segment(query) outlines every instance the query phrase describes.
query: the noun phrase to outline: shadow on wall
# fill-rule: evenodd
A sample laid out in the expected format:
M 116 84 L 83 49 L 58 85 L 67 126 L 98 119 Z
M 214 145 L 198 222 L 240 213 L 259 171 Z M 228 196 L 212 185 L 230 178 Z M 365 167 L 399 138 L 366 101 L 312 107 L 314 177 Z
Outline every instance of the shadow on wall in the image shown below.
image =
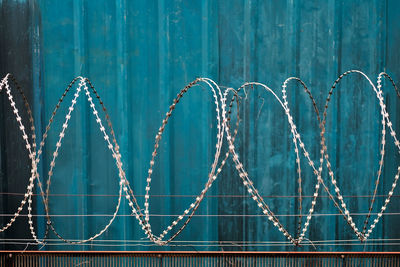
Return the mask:
M 33 8 L 35 4 L 33 1 L 0 1 L 0 74 L 2 79 L 8 73 L 12 73 L 18 81 L 30 104 L 32 105 L 33 93 L 33 59 L 32 55 L 33 51 L 32 47 Z M 0 214 L 14 214 L 22 199 L 26 189 L 23 185 L 27 185 L 30 173 L 30 161 L 13 114 L 10 107 L 10 103 L 4 92 L 0 96 Z M 27 217 L 21 215 L 8 230 L 0 234 L 0 238 L 27 239 L 32 239 L 27 224 Z M 28 125 L 29 121 L 22 99 L 16 91 L 12 91 L 17 107 L 20 111 L 24 125 Z M 18 240 L 15 240 L 15 245 L 8 245 L 0 244 L 0 249 L 24 249 L 26 245 L 18 245 Z M 0 227 L 6 225 L 9 221 L 11 217 L 0 217 Z M 21 214 L 27 214 L 23 210 Z M 12 90 L 16 87 L 12 85 Z

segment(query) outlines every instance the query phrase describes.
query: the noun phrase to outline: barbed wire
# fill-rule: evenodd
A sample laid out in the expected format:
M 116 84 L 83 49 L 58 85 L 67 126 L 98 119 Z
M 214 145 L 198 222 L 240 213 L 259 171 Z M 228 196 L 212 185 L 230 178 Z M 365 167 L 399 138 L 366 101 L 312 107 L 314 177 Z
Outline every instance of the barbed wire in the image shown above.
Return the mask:
M 144 195 L 136 195 L 128 180 L 122 163 L 120 150 L 109 115 L 102 100 L 90 80 L 79 76 L 72 80 L 60 98 L 52 114 L 38 147 L 36 143 L 36 136 L 33 117 L 28 101 L 14 77 L 9 73 L 0 81 L 0 93 L 5 90 L 31 162 L 31 173 L 26 193 L 1 192 L 0 195 L 23 196 L 23 199 L 14 214 L 0 214 L 0 217 L 11 217 L 8 223 L 0 229 L 0 233 L 7 230 L 20 215 L 28 217 L 29 230 L 36 244 L 49 244 L 48 234 L 50 230 L 66 244 L 79 245 L 92 242 L 106 231 L 118 216 L 131 216 L 135 217 L 149 241 L 157 245 L 170 245 L 189 223 L 193 217 L 204 216 L 214 217 L 255 216 L 265 216 L 288 240 L 287 244 L 298 246 L 302 245 L 311 220 L 314 216 L 342 216 L 362 244 L 369 245 L 374 242 L 365 243 L 380 219 L 385 215 L 400 215 L 396 212 L 384 213 L 392 198 L 400 196 L 394 194 L 400 172 L 400 166 L 397 167 L 397 173 L 394 177 L 391 188 L 387 193 L 378 195 L 377 190 L 380 181 L 384 160 L 387 128 L 400 154 L 400 144 L 385 106 L 382 88 L 382 79 L 387 78 L 400 98 L 400 93 L 393 79 L 387 74 L 383 72 L 378 75 L 376 86 L 362 71 L 351 70 L 341 74 L 331 87 L 321 116 L 314 98 L 305 83 L 297 77 L 289 77 L 282 85 L 281 96 L 266 85 L 258 82 L 247 82 L 236 90 L 228 87 L 224 90 L 215 82 L 207 78 L 197 78 L 182 89 L 172 103 L 155 137 L 155 143 L 150 162 Z M 328 107 L 336 87 L 342 79 L 351 74 L 357 74 L 366 80 L 375 93 L 380 107 L 382 129 L 381 133 L 379 167 L 373 193 L 368 195 L 343 195 L 337 183 L 335 173 L 329 160 L 328 148 L 325 139 Z M 201 85 L 212 92 L 216 113 L 216 127 L 217 131 L 215 152 L 206 183 L 198 195 L 150 195 L 153 168 L 158 152 L 159 144 L 166 126 L 176 106 L 188 91 L 197 85 Z M 248 90 L 258 90 L 262 90 L 271 95 L 280 105 L 288 122 L 296 156 L 298 194 L 291 196 L 265 196 L 260 194 L 241 161 L 235 147 L 235 139 L 238 132 L 240 118 L 239 103 L 239 93 L 243 92 L 248 98 Z M 118 183 L 119 187 L 118 194 L 51 194 L 50 189 L 57 158 L 76 104 L 81 92 L 85 93 L 91 111 L 107 146 L 114 159 L 119 178 Z M 213 183 L 219 176 L 227 162 L 230 155 L 245 188 L 261 210 L 263 214 L 195 214 Z M 299 82 L 312 103 L 320 130 L 321 144 L 319 166 L 312 160 L 295 123 L 287 99 L 287 89 L 290 81 Z M 116 205 L 113 214 L 54 214 L 50 212 L 49 196 L 117 197 Z M 94 216 L 111 217 L 106 225 L 97 233 L 86 239 L 74 240 L 66 239 L 57 231 L 52 217 L 87 217 Z M 76 83 L 78 84 L 69 107 L 50 163 L 50 167 L 44 188 L 38 169 L 46 141 L 56 114 L 60 108 L 65 97 Z M 195 199 L 181 214 L 149 214 L 150 197 L 189 197 Z M 299 207 L 298 214 L 275 214 L 268 204 L 267 198 L 295 198 Z M 302 153 L 315 176 L 314 195 L 303 195 L 302 171 L 300 161 Z M 11 92 L 10 81 L 14 83 L 22 99 L 29 118 L 31 138 L 26 134 L 25 127 Z M 350 212 L 346 200 L 356 197 L 370 197 L 367 213 Z M 314 213 L 317 200 L 328 196 L 338 210 L 338 214 Z M 158 235 L 154 234 L 149 218 L 156 217 L 174 217 L 173 222 Z M 32 217 L 46 217 L 46 231 L 42 238 L 37 237 Z M 291 234 L 278 218 L 283 217 L 293 217 L 297 217 L 295 234 Z M 34 196 L 39 196 L 43 203 L 45 215 L 32 214 L 32 202 Z M 132 213 L 131 215 L 119 214 L 122 198 L 126 198 Z M 237 105 L 235 129 L 231 133 L 231 116 L 234 103 Z M 384 203 L 376 214 L 372 212 L 376 198 L 384 198 Z M 335 193 L 332 194 L 323 175 L 324 163 Z M 352 216 L 366 216 L 360 232 Z M 106 125 L 102 121 L 93 99 L 96 99 L 105 115 Z M 311 204 L 306 213 L 302 212 L 304 207 L 303 198 L 312 198 Z M 243 195 L 212 195 L 206 197 L 243 197 Z M 221 155 L 223 142 L 228 144 L 228 152 Z M 144 208 L 140 207 L 137 197 L 144 198 Z M 321 185 L 327 196 L 321 196 L 319 192 Z M 28 214 L 20 213 L 27 203 Z M 36 182 L 39 194 L 32 193 Z M 371 216 L 376 216 L 371 224 L 369 220 Z M 233 97 L 228 102 L 228 96 Z M 320 242 L 314 241 L 310 244 Z

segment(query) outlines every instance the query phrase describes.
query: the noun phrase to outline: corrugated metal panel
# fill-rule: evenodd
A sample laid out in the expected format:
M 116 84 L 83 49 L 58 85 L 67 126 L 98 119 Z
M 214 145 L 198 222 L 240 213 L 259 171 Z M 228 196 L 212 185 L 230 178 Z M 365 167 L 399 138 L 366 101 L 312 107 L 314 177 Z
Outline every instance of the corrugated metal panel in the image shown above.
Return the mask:
M 4 253 L 0 255 L 0 266 L 19 266 L 23 267 L 38 266 L 50 266 L 54 267 L 69 266 L 108 266 L 112 267 L 133 266 L 194 266 L 205 266 L 209 267 L 224 266 L 235 266 L 258 267 L 267 266 L 276 267 L 296 266 L 351 267 L 366 266 L 370 267 L 379 266 L 398 266 L 400 260 L 398 254 L 290 254 L 279 254 L 275 253 L 267 254 L 254 254 L 236 253 L 228 254 L 218 253 L 214 254 L 198 253 L 181 253 L 176 253 L 89 253 L 28 253 L 24 254 Z
M 400 6 L 397 1 L 242 1 L 90 1 L 78 0 L 56 1 L 40 0 L 31 2 L 33 43 L 34 103 L 37 129 L 44 128 L 58 99 L 69 80 L 79 75 L 90 77 L 103 99 L 114 124 L 128 178 L 137 194 L 144 195 L 146 174 L 156 133 L 169 104 L 182 87 L 199 76 L 210 77 L 222 85 L 236 87 L 246 81 L 260 81 L 277 90 L 288 76 L 298 76 L 309 86 L 321 110 L 329 88 L 338 75 L 349 69 L 360 69 L 373 77 L 385 68 L 399 81 L 399 23 L 397 16 Z M 96 214 L 100 216 L 68 216 L 54 217 L 55 225 L 66 238 L 77 239 L 88 237 L 100 230 L 107 220 L 103 215 L 113 213 L 118 183 L 117 171 L 85 102 L 81 100 L 74 112 L 57 164 L 51 189 L 52 194 L 75 194 L 50 197 L 51 210 L 57 215 L 74 214 Z M 214 109 L 209 92 L 199 87 L 191 91 L 180 103 L 164 135 L 156 165 L 152 189 L 151 211 L 155 231 L 163 229 L 174 217 L 164 215 L 181 214 L 194 196 L 198 194 L 205 183 L 213 154 L 215 138 Z M 344 81 L 335 93 L 328 115 L 327 135 L 330 155 L 344 194 L 349 196 L 351 211 L 364 214 L 368 209 L 368 197 L 352 197 L 371 195 L 379 154 L 379 111 L 372 92 L 364 81 L 353 75 Z M 273 99 L 263 92 L 256 91 L 241 105 L 242 115 L 238 144 L 244 164 L 260 192 L 267 196 L 273 210 L 279 215 L 298 214 L 296 198 L 296 177 L 295 158 L 283 112 Z M 255 202 L 248 199 L 232 163 L 228 165 L 198 211 L 198 215 L 219 215 L 215 216 L 196 216 L 178 240 L 185 241 L 215 241 L 214 245 L 195 247 L 199 249 L 288 250 L 292 247 L 244 243 L 239 241 L 282 241 L 282 235 L 263 217 L 250 215 L 259 215 Z M 314 159 L 318 159 L 318 126 L 307 96 L 294 86 L 289 93 L 295 119 Z M 316 216 L 312 221 L 309 238 L 313 240 L 346 240 L 355 238 L 341 216 Z M 102 238 L 110 240 L 141 240 L 142 234 L 133 217 L 120 216 Z M 385 217 L 375 230 L 373 238 L 400 238 L 399 215 L 393 214 Z M 54 124 L 46 145 L 41 174 L 47 173 L 65 110 L 64 106 Z M 394 148 L 388 148 L 383 183 L 378 192 L 382 196 L 387 192 L 399 160 Z M 337 246 L 333 242 L 328 245 L 317 244 L 321 249 L 342 250 L 399 250 L 399 245 L 361 245 L 357 243 Z M 386 100 L 393 120 L 399 130 L 399 103 L 391 89 Z M 318 214 L 337 214 L 336 210 L 327 197 L 322 197 L 317 207 Z M 304 194 L 311 195 L 314 178 L 304 164 Z M 48 246 L 49 249 L 109 249 L 109 246 L 98 246 L 94 243 L 89 246 Z M 281 220 L 294 233 L 296 216 L 285 216 Z M 386 213 L 398 213 L 399 197 L 394 197 Z M 142 249 L 138 246 L 125 244 L 114 249 Z M 129 215 L 128 206 L 124 202 L 120 214 Z M 41 237 L 44 233 L 44 220 L 39 219 Z M 234 243 L 229 247 L 219 245 L 220 240 Z M 356 216 L 357 225 L 363 223 L 363 216 Z M 308 245 L 297 250 L 313 250 Z M 222 195 L 235 195 L 235 197 L 214 197 Z M 306 197 L 304 206 L 312 201 Z M 376 205 L 383 204 L 380 197 Z

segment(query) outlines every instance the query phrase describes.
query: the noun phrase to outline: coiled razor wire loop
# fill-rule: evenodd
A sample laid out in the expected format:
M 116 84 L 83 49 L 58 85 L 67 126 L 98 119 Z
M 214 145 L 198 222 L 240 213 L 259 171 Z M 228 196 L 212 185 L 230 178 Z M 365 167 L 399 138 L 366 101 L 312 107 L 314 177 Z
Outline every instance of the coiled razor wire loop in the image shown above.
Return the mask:
M 0 229 L 0 232 L 7 230 L 15 221 L 20 214 L 23 208 L 27 201 L 28 197 L 32 195 L 33 190 L 34 186 L 34 175 L 33 171 L 35 168 L 35 158 L 36 150 L 35 133 L 34 122 L 31 109 L 26 97 L 20 87 L 16 82 L 14 78 L 11 74 L 7 74 L 0 82 L 0 94 L 4 88 L 5 90 L 12 110 L 15 115 L 16 120 L 20 130 L 22 134 L 22 137 L 26 145 L 25 144 L 32 165 L 31 174 L 27 188 L 27 190 L 19 206 L 13 216 L 7 224 Z M 29 140 L 28 136 L 25 131 L 25 127 L 19 114 L 19 110 L 17 109 L 16 104 L 13 97 L 9 83 L 9 79 L 14 82 L 18 91 L 22 98 L 28 115 L 31 126 L 31 132 L 32 146 Z
M 300 244 L 304 238 L 305 233 L 307 230 L 316 202 L 316 198 L 318 195 L 319 183 L 316 187 L 316 192 L 314 195 L 314 199 L 302 233 L 300 235 L 301 223 L 301 216 L 299 216 L 297 231 L 297 236 L 295 239 L 280 222 L 270 208 L 266 203 L 255 187 L 253 182 L 249 177 L 242 164 L 239 160 L 239 155 L 235 152 L 235 148 L 230 135 L 229 130 L 227 130 L 227 138 L 229 145 L 229 149 L 232 155 L 235 166 L 239 173 L 239 175 L 248 191 L 251 195 L 253 200 L 256 201 L 258 206 L 273 224 L 286 238 L 296 246 Z M 319 113 L 314 99 L 305 84 L 300 79 L 292 77 L 286 80 L 282 86 L 282 90 L 284 102 L 274 93 L 274 91 L 267 86 L 263 84 L 255 82 L 247 83 L 243 84 L 237 91 L 238 93 L 242 88 L 243 90 L 247 87 L 259 86 L 271 93 L 280 104 L 284 110 L 290 126 L 293 137 L 293 141 L 295 146 L 296 160 L 298 167 L 299 179 L 298 177 L 299 189 L 299 197 L 301 200 L 301 173 L 299 152 L 297 145 L 297 141 L 299 141 L 300 146 L 303 150 L 306 157 L 309 161 L 310 166 L 314 167 L 314 164 L 310 158 L 308 153 L 297 131 L 288 107 L 288 103 L 286 100 L 286 91 L 287 83 L 291 80 L 295 80 L 300 82 L 312 101 L 314 109 L 317 115 L 319 121 Z M 317 175 L 321 175 L 314 169 L 314 173 Z M 228 92 L 226 89 L 224 101 Z
M 94 106 L 94 104 L 85 83 L 86 81 L 90 86 L 93 93 L 99 101 L 105 114 L 105 115 L 114 144 L 115 153 L 112 154 L 115 159 L 119 153 L 119 147 L 116 141 L 115 134 L 108 114 L 103 102 L 95 89 L 91 83 L 87 78 L 78 77 L 73 79 L 61 97 L 53 112 L 45 131 L 38 153 L 37 163 L 39 163 L 39 157 L 42 151 L 48 132 L 61 103 L 73 85 L 77 80 L 81 81 L 71 105 L 69 109 L 69 112 L 66 117 L 67 122 L 71 117 L 71 112 L 73 111 L 73 107 L 76 103 L 76 100 L 79 95 L 80 88 L 83 86 L 94 115 L 96 116 L 96 122 L 100 125 L 100 129 L 103 133 L 106 141 L 109 139 L 101 123 L 101 119 L 98 117 L 98 113 Z M 122 195 L 121 186 L 122 183 L 120 181 L 120 187 L 118 201 L 114 214 L 108 224 L 99 232 L 93 236 L 85 240 L 78 241 L 70 241 L 63 238 L 55 229 L 49 213 L 48 196 L 49 196 L 50 182 L 55 164 L 55 159 L 58 154 L 58 150 L 61 146 L 61 140 L 58 141 L 56 146 L 56 150 L 53 154 L 53 160 L 51 164 L 51 169 L 49 172 L 49 177 L 46 190 L 46 198 L 44 195 L 38 173 L 36 171 L 36 174 L 44 203 L 47 221 L 47 227 L 49 226 L 59 239 L 71 244 L 79 244 L 88 242 L 93 240 L 105 232 L 112 223 L 118 212 Z M 67 125 L 64 123 L 62 132 L 60 134 L 60 139 L 63 139 Z M 108 142 L 108 148 L 111 149 L 110 142 Z M 35 238 L 37 237 L 33 236 L 38 243 L 42 243 Z M 46 238 L 47 233 L 46 231 L 45 236 Z M 118 159 L 117 164 L 118 166 Z
M 80 76 L 73 79 L 64 92 L 54 110 L 40 142 L 39 149 L 36 154 L 36 137 L 33 116 L 28 102 L 19 85 L 11 74 L 7 74 L 0 82 L 0 92 L 5 89 L 28 152 L 32 167 L 27 190 L 21 203 L 14 215 L 6 225 L 1 228 L 0 232 L 7 230 L 15 221 L 28 201 L 28 223 L 33 239 L 40 244 L 45 244 L 49 228 L 53 231 L 58 238 L 69 244 L 80 244 L 92 241 L 104 233 L 113 222 L 118 213 L 123 191 L 134 216 L 149 240 L 159 245 L 166 245 L 178 236 L 191 220 L 208 190 L 221 172 L 230 154 L 245 187 L 262 211 L 278 230 L 293 244 L 297 246 L 304 240 L 315 207 L 321 184 L 335 206 L 359 239 L 364 242 L 370 235 L 389 204 L 400 175 L 400 165 L 384 204 L 371 225 L 369 222 L 376 196 L 384 161 L 387 127 L 400 154 L 400 143 L 397 138 L 384 103 L 381 82 L 382 78 L 388 78 L 400 98 L 400 93 L 393 79 L 387 74 L 383 72 L 378 75 L 376 88 L 372 82 L 363 72 L 356 70 L 351 70 L 344 73 L 335 81 L 330 90 L 325 103 L 322 121 L 315 101 L 310 91 L 301 79 L 294 77 L 287 78 L 282 86 L 282 99 L 266 85 L 256 82 L 247 82 L 236 90 L 229 88 L 222 92 L 219 86 L 209 78 L 198 78 L 184 87 L 173 101 L 156 135 L 154 148 L 146 181 L 144 209 L 144 215 L 124 172 L 118 145 L 109 115 L 97 91 L 89 80 Z M 64 137 L 75 106 L 83 88 L 92 112 L 109 150 L 112 154 L 118 170 L 119 182 L 118 200 L 112 217 L 109 221 L 99 232 L 85 240 L 68 240 L 61 236 L 56 230 L 50 215 L 49 203 L 50 187 L 56 160 Z M 183 213 L 176 218 L 159 236 L 153 234 L 150 222 L 149 211 L 150 188 L 155 161 L 160 140 L 173 111 L 183 96 L 192 87 L 202 84 L 211 90 L 216 108 L 217 141 L 214 159 L 205 186 L 201 192 Z M 332 169 L 325 138 L 327 113 L 328 105 L 334 90 L 343 77 L 352 73 L 357 73 L 367 80 L 376 94 L 381 109 L 382 121 L 382 137 L 381 142 L 379 168 L 371 201 L 362 232 L 356 227 L 341 193 Z M 239 98 L 238 93 L 248 87 L 260 87 L 272 94 L 282 107 L 288 119 L 296 156 L 299 212 L 296 225 L 296 235 L 292 236 L 281 223 L 259 193 L 239 159 L 239 155 L 235 151 L 234 141 L 237 134 L 240 120 L 239 109 Z M 321 133 L 320 165 L 317 169 L 309 154 L 293 120 L 287 99 L 286 89 L 290 81 L 299 82 L 310 99 L 317 117 Z M 48 176 L 46 189 L 44 190 L 37 168 L 52 122 L 64 98 L 76 82 L 79 82 L 65 118 L 52 159 Z M 301 150 L 317 178 L 310 208 L 302 229 L 302 175 L 300 161 Z M 45 210 L 47 223 L 44 237 L 40 241 L 35 234 L 32 218 L 32 198 L 35 178 L 38 185 Z M 9 83 L 9 79 L 15 84 L 24 101 L 25 108 L 29 117 L 32 134 L 30 142 L 13 98 Z M 324 161 L 338 200 L 331 194 L 322 177 L 323 165 Z M 108 127 L 107 132 L 100 118 L 93 100 L 92 94 L 97 98 L 105 115 Z M 233 104 L 236 100 L 237 106 L 237 120 L 233 135 L 231 131 L 231 116 Z M 229 148 L 224 157 L 220 162 L 220 156 L 225 134 Z M 180 227 L 168 239 L 164 239 L 178 223 Z M 228 108 L 226 103 L 229 92 L 234 92 Z
M 398 149 L 399 154 L 400 152 L 400 143 L 396 136 L 396 132 L 394 131 L 392 123 L 389 118 L 389 114 L 386 110 L 386 105 L 382 102 L 384 101 L 381 82 L 382 77 L 385 77 L 389 79 L 396 92 L 397 96 L 400 97 L 399 91 L 392 78 L 386 73 L 383 72 L 378 75 L 377 82 L 377 86 L 379 99 L 381 106 L 383 110 L 382 114 L 386 122 L 387 127 L 390 129 L 390 134 L 392 137 L 395 145 Z M 381 208 L 380 211 L 365 235 L 365 238 L 368 238 L 371 233 L 386 209 L 386 208 L 390 201 L 393 194 L 399 178 L 400 172 L 400 166 L 399 164 L 397 172 L 394 178 L 394 183 L 393 181 L 391 189 L 388 193 L 388 197 L 385 200 L 385 202 Z M 376 189 L 374 192 L 373 200 L 371 200 L 371 206 L 368 213 L 365 224 L 367 224 L 372 210 L 372 206 L 374 202 L 376 195 Z M 385 139 L 382 139 L 383 144 L 385 141 Z M 383 165 L 383 158 L 382 163 Z
M 302 183 L 300 161 L 299 153 L 297 143 L 299 137 L 300 147 L 303 149 L 305 157 L 307 158 L 310 166 L 313 167 L 314 165 L 313 161 L 310 159 L 309 154 L 305 149 L 303 144 L 300 139 L 300 135 L 297 133 L 296 126 L 292 124 L 293 118 L 288 114 L 289 123 L 291 127 L 291 131 L 293 136 L 293 141 L 295 148 L 296 157 L 296 161 L 298 165 L 298 177 L 299 209 L 298 225 L 297 230 L 298 242 L 301 242 L 304 237 L 306 231 L 312 216 L 318 195 L 320 186 L 319 183 L 319 177 L 321 176 L 322 168 L 318 171 L 314 168 L 312 169 L 317 176 L 317 183 L 315 187 L 315 192 L 313 196 L 312 205 L 306 220 L 305 227 L 301 235 L 300 233 L 302 224 Z M 309 97 L 312 103 L 315 112 L 317 117 L 318 123 L 320 123 L 320 115 L 314 98 L 304 82 L 300 79 L 296 77 L 290 77 L 283 83 L 282 88 L 282 97 L 284 101 L 283 103 L 287 110 L 289 110 L 288 102 L 287 100 L 286 89 L 289 82 L 292 81 L 298 82 L 303 88 L 305 92 Z
M 398 181 L 400 170 L 400 166 L 398 167 L 398 171 L 394 179 L 391 190 L 389 191 L 388 196 L 385 200 L 385 202 L 373 223 L 370 226 L 367 232 L 365 234 L 368 225 L 368 221 L 372 210 L 373 204 L 375 200 L 377 188 L 379 181 L 384 161 L 385 145 L 386 123 L 390 130 L 396 146 L 397 146 L 400 153 L 400 145 L 397 140 L 395 131 L 393 130 L 389 115 L 386 110 L 386 106 L 384 103 L 383 93 L 381 89 L 381 82 L 382 72 L 378 77 L 377 88 L 368 77 L 367 75 L 360 71 L 356 70 L 352 70 L 345 72 L 335 81 L 330 90 L 325 104 L 322 122 L 320 126 L 321 130 L 321 143 L 322 147 L 321 154 L 321 159 L 325 158 L 329 176 L 334 187 L 338 199 L 340 203 L 340 205 L 336 202 L 326 186 L 324 188 L 339 211 L 344 217 L 346 221 L 350 226 L 360 241 L 366 241 L 386 209 L 386 207 L 389 202 Z M 381 151 L 380 150 L 381 157 L 379 164 L 379 168 L 375 184 L 374 192 L 369 209 L 369 211 L 364 222 L 363 229 L 360 233 L 359 229 L 356 226 L 352 218 L 338 186 L 337 181 L 332 170 L 327 149 L 327 146 L 325 142 L 325 129 L 328 105 L 334 90 L 342 78 L 353 73 L 357 73 L 366 79 L 376 94 L 381 109 L 382 121 L 381 120 L 382 126 Z M 395 87 L 397 94 L 399 93 L 396 87 Z
M 61 237 L 56 231 L 54 227 L 50 218 L 49 212 L 48 197 L 50 184 L 50 180 L 52 175 L 52 170 L 54 167 L 55 158 L 56 158 L 58 154 L 58 150 L 61 146 L 61 140 L 64 136 L 64 133 L 67 127 L 64 123 L 62 132 L 60 134 L 60 139 L 57 143 L 57 148 L 53 155 L 53 160 L 51 164 L 51 169 L 49 172 L 49 177 L 46 192 L 46 198 L 44 195 L 39 176 L 37 169 L 33 170 L 32 172 L 38 180 L 38 184 L 41 191 L 41 196 L 42 196 L 45 208 L 47 220 L 47 225 L 44 240 L 47 235 L 47 229 L 49 225 L 53 231 L 57 236 L 59 238 L 66 242 L 73 244 L 84 243 L 93 239 L 99 236 L 110 226 L 112 222 L 115 218 L 119 208 L 121 196 L 121 189 L 119 194 L 118 203 L 113 217 L 110 221 L 108 225 L 97 234 L 89 239 L 78 242 L 71 242 Z M 94 107 L 92 100 L 85 84 L 85 80 L 79 76 L 73 80 L 68 87 L 60 99 L 50 119 L 49 123 L 43 136 L 39 151 L 38 156 L 35 160 L 35 165 L 36 167 L 40 160 L 40 155 L 42 151 L 47 134 L 50 128 L 50 126 L 59 107 L 61 102 L 68 92 L 73 84 L 79 79 L 81 80 L 80 86 L 78 88 L 74 98 L 73 103 L 69 109 L 69 112 L 66 117 L 68 121 L 69 119 L 74 105 L 79 94 L 77 93 L 81 90 L 80 88 L 84 85 L 85 91 L 92 108 Z M 28 201 L 28 216 L 30 227 L 31 232 L 34 239 L 37 243 L 43 244 L 43 241 L 38 240 L 36 236 L 34 231 L 32 218 L 31 211 L 32 196 L 30 193 Z M 93 87 L 94 94 L 95 93 L 97 98 L 99 98 L 96 92 Z M 92 113 L 97 114 L 96 109 Z M 97 123 L 100 120 L 97 115 Z M 108 113 L 106 117 L 108 118 Z M 103 105 L 103 109 L 105 109 Z
M 117 159 L 118 155 L 114 150 L 114 146 L 110 143 L 108 134 L 106 132 L 101 120 L 98 115 L 98 111 L 96 109 L 89 91 L 84 78 L 79 77 L 80 82 L 73 99 L 71 104 L 65 117 L 65 121 L 62 127 L 56 147 L 55 151 L 54 151 L 52 160 L 50 164 L 50 169 L 48 173 L 48 176 L 45 202 L 47 206 L 46 211 L 47 218 L 47 222 L 50 226 L 55 234 L 62 240 L 71 244 L 76 244 L 85 243 L 91 241 L 99 236 L 106 231 L 115 219 L 119 209 L 121 201 L 122 193 L 122 183 L 120 183 L 119 190 L 118 201 L 114 212 L 112 217 L 106 226 L 99 232 L 93 236 L 87 239 L 76 242 L 67 240 L 62 237 L 55 229 L 54 222 L 51 221 L 49 213 L 49 207 L 48 203 L 49 191 L 54 169 L 57 156 L 61 147 L 61 143 L 65 135 L 65 132 L 68 127 L 68 121 L 70 120 L 72 112 L 83 87 L 88 101 L 98 124 L 110 151 L 112 152 L 114 158 Z M 116 160 L 117 167 L 119 163 L 118 160 Z M 120 175 L 121 181 L 123 179 Z
M 145 199 L 145 217 L 146 225 L 149 230 L 145 232 L 149 238 L 151 237 L 157 240 L 157 244 L 164 245 L 168 244 L 171 241 L 184 229 L 191 219 L 193 215 L 199 206 L 209 188 L 211 188 L 212 184 L 216 179 L 218 174 L 222 171 L 222 168 L 226 161 L 226 160 L 221 161 L 221 166 L 217 169 L 223 141 L 224 131 L 226 124 L 221 122 L 221 109 L 219 106 L 222 93 L 218 85 L 210 79 L 204 78 L 198 78 L 192 82 L 182 90 L 173 101 L 173 103 L 170 107 L 155 138 L 155 143 L 154 148 L 150 162 L 150 167 L 148 171 Z M 157 237 L 154 236 L 151 230 L 151 226 L 149 220 L 149 195 L 152 171 L 155 161 L 155 159 L 161 138 L 170 117 L 177 104 L 183 96 L 188 90 L 199 82 L 203 82 L 211 89 L 216 107 L 217 119 L 217 137 L 216 150 L 213 163 L 211 166 L 211 170 L 208 176 L 209 178 L 200 194 L 196 198 L 184 212 L 183 214 L 176 219 Z M 166 234 L 174 228 L 187 214 L 188 216 L 186 220 L 176 233 L 174 233 L 169 239 L 162 241 Z M 222 112 L 225 113 L 225 104 L 222 102 Z

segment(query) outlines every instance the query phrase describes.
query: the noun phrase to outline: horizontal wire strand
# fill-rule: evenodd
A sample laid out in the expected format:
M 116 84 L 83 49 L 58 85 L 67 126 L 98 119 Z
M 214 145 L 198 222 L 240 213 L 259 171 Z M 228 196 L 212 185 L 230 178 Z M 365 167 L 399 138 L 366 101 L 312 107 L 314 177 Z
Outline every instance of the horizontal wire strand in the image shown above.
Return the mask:
M 265 215 L 261 214 L 194 214 L 193 217 L 265 217 Z M 115 216 L 112 214 L 51 214 L 52 217 L 110 217 Z M 330 216 L 342 216 L 342 213 L 315 213 L 313 216 L 319 217 Z M 149 214 L 150 217 L 175 217 L 180 215 L 174 214 Z M 280 217 L 295 217 L 301 214 L 275 214 L 275 216 Z M 381 216 L 393 216 L 400 215 L 400 212 L 387 212 Z M 364 216 L 369 213 L 350 213 L 351 215 L 356 216 Z M 117 214 L 116 217 L 131 217 L 131 214 Z M 42 214 L 32 214 L 32 217 L 45 217 L 48 215 Z M 0 214 L 0 217 L 4 217 L 13 216 L 13 214 Z M 27 217 L 29 214 L 20 214 L 20 216 Z M 371 213 L 371 215 L 376 215 L 379 213 Z M 305 213 L 300 215 L 305 216 Z

